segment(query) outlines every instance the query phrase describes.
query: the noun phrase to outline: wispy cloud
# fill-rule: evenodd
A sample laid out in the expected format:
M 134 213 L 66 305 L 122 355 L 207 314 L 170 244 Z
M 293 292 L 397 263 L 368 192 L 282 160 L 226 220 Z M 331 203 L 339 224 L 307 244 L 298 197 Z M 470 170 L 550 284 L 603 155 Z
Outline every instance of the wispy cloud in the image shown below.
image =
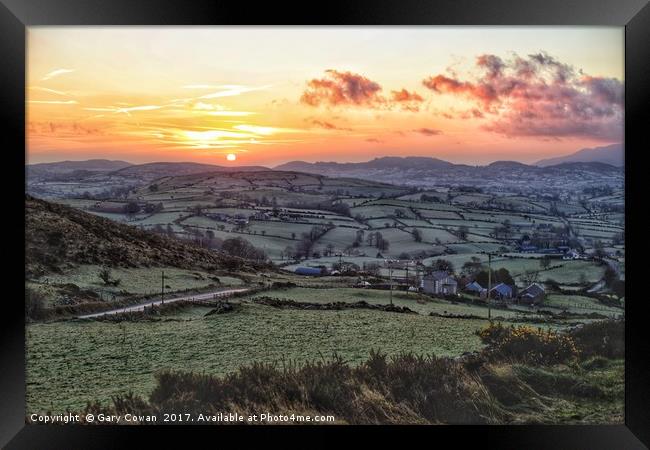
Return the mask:
M 71 105 L 78 104 L 78 102 L 74 100 L 28 100 L 28 103 L 41 104 L 48 104 L 67 105 Z
M 311 119 L 310 123 L 320 128 L 322 128 L 328 130 L 333 130 L 352 131 L 352 129 L 350 128 L 342 127 L 327 121 L 315 119 Z
M 43 87 L 37 86 L 31 86 L 27 88 L 29 89 L 47 93 L 49 93 L 62 96 L 70 96 L 70 94 L 66 92 L 61 91 Z
M 426 136 L 432 136 L 441 135 L 442 131 L 437 129 L 427 128 L 423 127 L 412 131 Z
M 59 76 L 63 74 L 70 73 L 75 71 L 75 69 L 66 69 L 62 68 L 60 69 L 56 69 L 49 72 L 42 78 L 41 79 L 42 81 L 46 81 L 55 77 Z
M 260 126 L 243 124 L 234 126 L 232 128 L 242 131 L 253 133 L 259 135 L 270 135 L 282 133 L 294 133 L 302 131 L 297 129 L 291 128 L 285 128 L 265 126 Z
M 198 97 L 201 99 L 208 99 L 226 97 L 233 96 L 237 96 L 245 93 L 267 89 L 271 87 L 270 85 L 263 86 L 259 87 L 254 87 L 235 85 L 224 85 L 218 87 L 222 90 Z
M 86 107 L 82 109 L 89 111 L 108 112 L 117 114 L 120 113 L 130 115 L 131 112 L 140 111 L 146 111 L 157 110 L 163 108 L 163 106 L 155 105 L 140 105 L 142 106 L 119 107 Z

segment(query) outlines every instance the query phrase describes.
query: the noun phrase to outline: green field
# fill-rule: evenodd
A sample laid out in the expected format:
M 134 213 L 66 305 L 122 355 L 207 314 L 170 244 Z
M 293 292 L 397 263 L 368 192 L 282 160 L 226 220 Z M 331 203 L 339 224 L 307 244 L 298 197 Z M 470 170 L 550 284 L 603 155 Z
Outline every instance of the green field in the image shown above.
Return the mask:
M 120 283 L 116 286 L 108 286 L 103 283 L 98 275 L 102 267 L 94 265 L 80 265 L 61 274 L 50 274 L 39 278 L 28 283 L 29 286 L 42 292 L 49 298 L 54 292 L 54 286 L 71 283 L 81 288 L 93 291 L 100 295 L 102 299 L 107 300 L 122 298 L 132 295 L 145 295 L 156 294 L 160 292 L 162 271 L 165 271 L 165 289 L 167 293 L 181 292 L 192 289 L 203 289 L 213 286 L 225 287 L 230 286 L 238 286 L 242 284 L 242 280 L 231 276 L 219 276 L 199 270 L 188 270 L 168 267 L 158 268 L 117 268 L 111 270 L 112 279 L 120 279 Z M 56 304 L 59 299 L 51 298 L 51 303 Z
M 365 361 L 371 349 L 379 349 L 389 354 L 411 351 L 421 354 L 456 355 L 481 348 L 482 344 L 473 333 L 488 322 L 483 320 L 453 319 L 365 310 L 315 311 L 280 309 L 254 304 L 244 304 L 241 310 L 227 314 L 202 317 L 210 309 L 194 307 L 160 321 L 124 322 L 120 323 L 68 321 L 29 325 L 26 331 L 27 365 L 27 411 L 50 411 L 54 413 L 83 408 L 88 400 L 97 399 L 107 404 L 112 396 L 129 390 L 146 396 L 154 386 L 153 372 L 163 369 L 179 369 L 218 374 L 232 372 L 245 363 L 262 361 L 281 364 L 288 361 L 302 362 L 338 354 L 352 364 Z

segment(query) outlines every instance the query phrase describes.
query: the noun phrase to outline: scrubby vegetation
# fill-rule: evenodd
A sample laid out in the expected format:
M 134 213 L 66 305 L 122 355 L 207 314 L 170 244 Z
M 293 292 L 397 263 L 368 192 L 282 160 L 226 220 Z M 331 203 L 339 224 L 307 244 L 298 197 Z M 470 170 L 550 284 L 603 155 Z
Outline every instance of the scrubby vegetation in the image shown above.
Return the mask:
M 491 324 L 477 333 L 482 341 L 488 344 L 490 358 L 505 360 L 515 360 L 535 364 L 555 364 L 575 360 L 578 356 L 578 351 L 574 339 L 569 335 L 549 329 L 545 330 L 528 326 L 514 326 L 504 327 L 501 323 Z
M 93 264 L 111 267 L 173 266 L 178 268 L 215 270 L 222 269 L 249 271 L 264 266 L 250 261 L 201 248 L 195 245 L 119 223 L 72 208 L 26 196 L 26 239 L 25 243 L 26 259 L 25 269 L 27 278 L 33 278 L 48 273 L 58 273 L 77 264 Z

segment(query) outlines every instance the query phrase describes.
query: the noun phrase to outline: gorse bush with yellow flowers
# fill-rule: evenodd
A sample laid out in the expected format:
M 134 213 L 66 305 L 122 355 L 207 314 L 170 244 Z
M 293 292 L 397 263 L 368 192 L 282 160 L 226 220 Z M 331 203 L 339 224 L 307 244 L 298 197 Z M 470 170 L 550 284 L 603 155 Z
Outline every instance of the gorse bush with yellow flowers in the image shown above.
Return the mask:
M 556 332 L 549 329 L 545 330 L 527 326 L 513 326 L 505 327 L 500 323 L 492 324 L 476 332 L 482 341 L 487 344 L 486 355 L 496 360 L 511 360 L 535 364 L 554 364 L 561 363 L 576 359 L 579 355 L 579 351 L 573 338 L 569 335 Z

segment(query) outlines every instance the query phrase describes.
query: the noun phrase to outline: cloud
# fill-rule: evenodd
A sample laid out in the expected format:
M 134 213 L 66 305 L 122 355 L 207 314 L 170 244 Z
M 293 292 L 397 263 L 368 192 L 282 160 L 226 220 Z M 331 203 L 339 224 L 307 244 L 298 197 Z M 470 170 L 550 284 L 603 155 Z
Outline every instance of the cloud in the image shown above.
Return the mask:
M 67 92 L 37 86 L 30 86 L 29 89 L 48 93 L 63 96 L 70 96 L 70 94 L 66 93 Z
M 222 90 L 201 96 L 200 99 L 208 99 L 235 96 L 241 95 L 241 94 L 255 91 L 267 89 L 271 87 L 270 85 L 263 86 L 259 87 L 252 87 L 236 85 L 224 85 L 218 87 Z
M 118 106 L 110 107 L 86 107 L 82 109 L 89 111 L 108 112 L 117 114 L 120 113 L 125 114 L 129 116 L 131 112 L 142 111 L 147 111 L 158 110 L 163 108 L 163 106 L 155 105 L 143 105 L 139 106 L 119 107 Z
M 341 105 L 364 106 L 375 106 L 384 102 L 380 94 L 382 87 L 377 83 L 359 74 L 348 72 L 341 72 L 331 69 L 326 71 L 325 77 L 308 81 L 307 88 L 303 93 L 300 100 L 303 103 L 312 106 L 326 105 L 335 106 Z
M 28 103 L 41 104 L 48 104 L 67 105 L 71 105 L 78 104 L 78 102 L 74 100 L 29 100 Z
M 621 138 L 623 122 L 623 84 L 619 79 L 590 76 L 542 52 L 522 57 L 517 55 L 506 61 L 495 55 L 480 55 L 475 61 L 481 75 L 468 79 L 460 79 L 455 75 L 449 76 L 441 74 L 434 75 L 423 80 L 423 85 L 437 94 L 453 95 L 474 102 L 476 106 L 455 116 L 462 118 L 484 118 L 490 122 L 483 126 L 487 130 L 513 137 L 518 136 L 533 136 L 545 138 L 580 137 L 608 140 Z
M 391 91 L 392 100 L 398 102 L 420 102 L 424 101 L 423 97 L 415 92 L 410 92 L 405 89 L 398 91 Z
M 352 129 L 351 128 L 341 127 L 330 122 L 325 121 L 316 119 L 312 119 L 310 123 L 318 127 L 329 130 L 337 130 L 352 131 Z
M 395 103 L 400 105 L 403 110 L 415 112 L 419 111 L 420 105 L 425 99 L 416 92 L 410 92 L 404 88 L 398 91 L 391 91 L 391 101 Z
M 443 134 L 441 130 L 434 129 L 428 128 L 419 128 L 412 131 L 425 135 L 426 136 L 434 136 Z
M 388 98 L 382 95 L 382 86 L 377 82 L 357 73 L 339 71 L 331 69 L 326 71 L 323 78 L 313 79 L 307 82 L 307 87 L 300 98 L 300 102 L 313 107 L 324 106 L 353 106 L 374 109 L 391 110 L 398 109 L 405 111 L 418 112 L 424 99 L 420 94 L 403 89 L 390 91 Z
M 67 138 L 100 135 L 104 133 L 98 128 L 76 122 L 57 122 L 53 121 L 45 122 L 36 122 L 32 121 L 27 124 L 27 132 L 32 136 L 46 136 L 62 138 Z
M 70 73 L 76 71 L 73 69 L 66 69 L 60 68 L 62 69 L 56 69 L 49 72 L 40 80 L 44 81 L 48 80 L 63 74 Z
M 369 138 L 364 140 L 367 142 L 372 143 L 376 143 L 380 144 L 386 142 L 382 140 L 377 138 Z

